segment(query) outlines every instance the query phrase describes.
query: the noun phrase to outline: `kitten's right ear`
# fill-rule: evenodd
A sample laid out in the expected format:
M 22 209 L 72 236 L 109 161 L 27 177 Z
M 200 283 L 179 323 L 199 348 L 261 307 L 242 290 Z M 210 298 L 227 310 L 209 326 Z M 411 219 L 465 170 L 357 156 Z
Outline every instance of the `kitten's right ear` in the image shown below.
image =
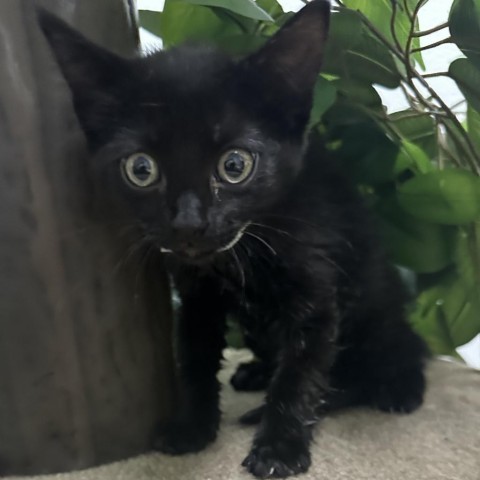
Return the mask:
M 284 120 L 292 131 L 302 132 L 307 124 L 312 103 L 315 84 L 321 69 L 328 33 L 331 6 L 329 0 L 311 0 L 302 9 L 287 21 L 259 50 L 248 56 L 239 63 L 246 80 L 244 85 L 249 89 L 248 95 L 267 107 L 277 119 Z
M 72 92 L 76 114 L 91 146 L 95 148 L 112 128 L 114 120 L 120 107 L 121 92 L 125 79 L 129 72 L 128 61 L 92 43 L 62 20 L 41 7 L 37 7 L 37 13 L 40 25 L 50 45 L 59 66 Z

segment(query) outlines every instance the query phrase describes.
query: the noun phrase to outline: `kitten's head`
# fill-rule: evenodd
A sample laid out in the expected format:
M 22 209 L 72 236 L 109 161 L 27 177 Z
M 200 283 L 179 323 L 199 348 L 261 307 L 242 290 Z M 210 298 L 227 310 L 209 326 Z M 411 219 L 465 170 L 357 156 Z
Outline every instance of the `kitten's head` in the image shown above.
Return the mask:
M 302 167 L 303 134 L 308 121 L 315 82 L 320 69 L 328 27 L 330 5 L 327 0 L 315 0 L 307 5 L 258 51 L 243 59 L 235 60 L 213 48 L 185 46 L 130 60 L 119 57 L 93 44 L 60 20 L 44 11 L 40 11 L 40 22 L 73 95 L 75 110 L 92 152 L 92 169 L 97 187 L 104 191 L 103 201 L 108 201 L 111 214 L 138 228 L 139 235 L 156 243 L 159 248 L 173 251 L 186 259 L 197 260 L 229 249 L 239 240 L 246 226 L 260 217 L 288 191 Z

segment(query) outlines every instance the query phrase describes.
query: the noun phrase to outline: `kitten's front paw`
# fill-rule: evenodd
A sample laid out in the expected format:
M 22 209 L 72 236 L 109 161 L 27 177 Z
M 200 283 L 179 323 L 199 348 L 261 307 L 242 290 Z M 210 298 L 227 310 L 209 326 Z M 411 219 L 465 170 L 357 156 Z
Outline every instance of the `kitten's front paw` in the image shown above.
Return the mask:
M 214 441 L 216 437 L 217 431 L 217 427 L 205 427 L 192 422 L 174 421 L 159 426 L 156 431 L 153 443 L 153 448 L 158 451 L 172 455 L 179 455 L 189 453 L 197 452 L 203 449 L 210 443 Z
M 258 407 L 248 411 L 242 415 L 239 419 L 239 422 L 244 425 L 255 425 L 260 423 L 262 419 L 265 409 L 265 405 L 262 405 Z
M 231 377 L 230 382 L 234 389 L 238 391 L 255 391 L 264 390 L 268 385 L 271 376 L 271 372 L 263 362 L 254 360 L 248 363 L 241 363 L 238 367 L 235 373 Z
M 372 402 L 375 407 L 383 411 L 393 413 L 410 413 L 420 407 L 423 402 L 423 398 L 425 387 L 425 379 L 422 371 L 418 370 L 409 372 L 398 376 L 395 379 L 379 383 L 373 391 Z
M 305 443 L 298 439 L 287 440 L 283 439 L 279 439 L 268 442 L 264 441 L 257 441 L 252 448 L 249 454 L 244 460 L 242 464 L 250 473 L 259 478 L 282 478 L 306 472 L 311 464 L 310 453 L 308 447 Z

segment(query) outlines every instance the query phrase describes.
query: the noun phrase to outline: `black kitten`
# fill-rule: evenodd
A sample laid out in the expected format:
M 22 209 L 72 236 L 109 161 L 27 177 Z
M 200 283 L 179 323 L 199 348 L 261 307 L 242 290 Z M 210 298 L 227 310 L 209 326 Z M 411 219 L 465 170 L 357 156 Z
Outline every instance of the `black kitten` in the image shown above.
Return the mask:
M 72 91 L 75 108 L 93 154 L 92 171 L 111 218 L 134 228 L 137 242 L 145 242 L 163 252 L 183 302 L 179 324 L 179 355 L 182 377 L 181 403 L 176 418 L 159 430 L 155 445 L 162 451 L 175 454 L 196 451 L 215 439 L 219 423 L 219 387 L 216 377 L 224 345 L 225 314 L 233 311 L 241 321 L 247 343 L 256 355 L 256 362 L 241 366 L 231 380 L 237 390 L 268 388 L 264 406 L 242 417 L 245 423 L 260 422 L 252 448 L 242 465 L 258 477 L 282 477 L 308 470 L 312 429 L 322 412 L 349 405 L 369 405 L 385 411 L 410 412 L 421 405 L 425 384 L 422 368 L 427 349 L 405 320 L 405 294 L 394 270 L 387 262 L 357 193 L 327 157 L 318 158 L 318 145 L 309 152 L 304 137 L 327 34 L 330 8 L 327 0 L 314 0 L 298 13 L 259 52 L 237 61 L 212 48 L 185 46 L 131 60 L 122 59 L 94 45 L 49 14 L 41 13 L 41 23 Z

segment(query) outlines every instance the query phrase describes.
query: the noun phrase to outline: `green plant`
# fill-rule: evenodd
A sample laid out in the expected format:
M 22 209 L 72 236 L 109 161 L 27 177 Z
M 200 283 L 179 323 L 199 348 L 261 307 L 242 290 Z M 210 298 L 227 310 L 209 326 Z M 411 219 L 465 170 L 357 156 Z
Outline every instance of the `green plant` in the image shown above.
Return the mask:
M 403 268 L 416 297 L 411 314 L 411 322 L 426 339 L 435 353 L 455 355 L 455 348 L 467 342 L 480 332 L 480 50 L 480 0 L 454 0 L 448 23 L 427 31 L 419 31 L 418 14 L 429 0 L 336 0 L 333 10 L 330 36 L 322 74 L 318 80 L 311 118 L 311 134 L 323 137 L 327 146 L 349 172 L 377 216 L 388 249 L 394 261 Z M 237 2 L 226 0 L 166 0 L 164 12 L 139 12 L 142 25 L 162 38 L 167 47 L 187 39 L 213 42 L 235 54 L 245 54 L 262 44 L 291 14 L 283 12 L 276 0 L 244 0 Z M 448 42 L 455 43 L 466 56 L 452 62 L 447 72 L 425 72 L 421 52 Z M 428 77 L 448 76 L 456 82 L 465 97 L 467 116 L 463 122 L 428 82 Z M 406 111 L 389 114 L 375 89 L 374 84 L 401 89 L 410 106 Z M 438 31 L 445 31 L 445 40 L 421 47 L 420 39 Z

